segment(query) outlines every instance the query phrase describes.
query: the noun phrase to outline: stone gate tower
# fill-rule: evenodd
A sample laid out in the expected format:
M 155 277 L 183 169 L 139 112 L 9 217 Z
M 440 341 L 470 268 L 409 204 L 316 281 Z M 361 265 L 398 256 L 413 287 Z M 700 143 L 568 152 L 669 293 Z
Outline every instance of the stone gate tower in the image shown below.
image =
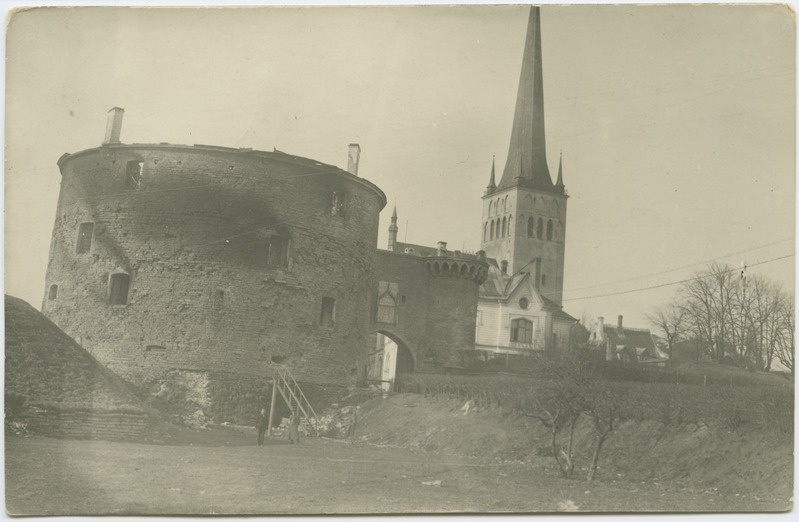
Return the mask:
M 493 163 L 489 183 L 483 197 L 483 213 L 481 237 L 481 247 L 489 258 L 494 258 L 508 273 L 525 272 L 532 274 L 535 286 L 543 296 L 561 305 L 563 284 L 567 196 L 562 177 L 562 160 L 559 166 L 556 184 L 552 183 L 546 156 L 541 40 L 539 7 L 532 6 L 530 12 L 510 145 L 504 170 L 498 185 L 495 180 L 495 171 Z

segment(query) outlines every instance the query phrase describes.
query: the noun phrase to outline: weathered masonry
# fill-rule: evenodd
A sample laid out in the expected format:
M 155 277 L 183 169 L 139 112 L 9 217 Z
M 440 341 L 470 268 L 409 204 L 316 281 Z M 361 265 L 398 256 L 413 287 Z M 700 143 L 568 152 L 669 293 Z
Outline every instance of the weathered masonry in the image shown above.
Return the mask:
M 371 328 L 379 212 L 387 201 L 381 189 L 356 175 L 359 147 L 350 146 L 350 171 L 277 151 L 269 152 L 201 145 L 122 144 L 119 140 L 123 110 L 115 108 L 109 112 L 108 130 L 102 146 L 63 156 L 58 161 L 62 179 L 48 265 L 43 312 L 104 364 L 123 377 L 142 384 L 164 377 L 170 370 L 230 372 L 244 376 L 269 376 L 272 362 L 287 364 L 301 381 L 319 384 L 345 384 L 363 370 Z

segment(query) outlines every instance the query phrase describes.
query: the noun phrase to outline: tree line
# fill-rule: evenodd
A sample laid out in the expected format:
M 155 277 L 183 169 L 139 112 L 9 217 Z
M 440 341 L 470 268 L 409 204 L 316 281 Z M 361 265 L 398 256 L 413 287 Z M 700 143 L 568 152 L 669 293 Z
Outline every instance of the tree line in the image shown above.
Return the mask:
M 672 301 L 656 308 L 648 317 L 656 332 L 665 339 L 673 358 L 675 347 L 683 343 L 691 345 L 697 358 L 705 355 L 718 362 L 725 362 L 756 370 L 771 371 L 777 361 L 794 375 L 795 333 L 795 312 L 794 295 L 761 275 L 747 275 L 745 267 L 737 268 L 727 264 L 713 263 L 682 283 Z

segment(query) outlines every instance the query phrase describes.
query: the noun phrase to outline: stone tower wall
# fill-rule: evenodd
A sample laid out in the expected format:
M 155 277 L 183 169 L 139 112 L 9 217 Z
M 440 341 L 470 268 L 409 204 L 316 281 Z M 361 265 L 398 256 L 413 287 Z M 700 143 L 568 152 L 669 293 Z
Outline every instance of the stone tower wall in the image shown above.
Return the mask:
M 161 377 L 170 369 L 222 371 L 253 375 L 271 375 L 269 365 L 273 357 L 281 358 L 304 382 L 343 384 L 366 357 L 379 211 L 386 201 L 379 188 L 339 169 L 290 155 L 202 146 L 144 145 L 109 145 L 61 157 L 62 181 L 48 264 L 43 312 L 103 363 L 127 379 L 141 384 Z M 290 237 L 287 267 L 268 264 L 269 235 L 276 233 Z M 115 273 L 129 274 L 130 284 L 127 305 L 109 304 L 110 278 Z M 81 223 L 93 223 L 91 247 L 84 253 L 76 253 Z M 333 326 L 319 324 L 323 297 L 335 299 Z M 130 162 L 142 162 L 139 187 L 125 187 Z M 346 193 L 339 215 L 332 215 L 332 193 Z M 50 285 L 58 285 L 56 296 L 51 300 Z

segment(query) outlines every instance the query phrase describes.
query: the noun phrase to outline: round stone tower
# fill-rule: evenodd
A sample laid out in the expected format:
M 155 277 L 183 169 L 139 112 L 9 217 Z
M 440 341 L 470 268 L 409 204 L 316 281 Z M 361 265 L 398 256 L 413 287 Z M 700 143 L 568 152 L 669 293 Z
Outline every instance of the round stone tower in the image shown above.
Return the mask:
M 370 315 L 368 304 L 373 283 L 379 212 L 387 202 L 382 191 L 371 183 L 337 167 L 283 153 L 200 145 L 120 144 L 122 109 L 112 109 L 103 146 L 61 156 L 58 162 L 62 179 L 48 265 L 43 312 L 102 362 L 122 376 L 140 385 L 161 378 L 170 371 L 214 372 L 259 378 L 271 376 L 270 365 L 276 361 L 289 367 L 300 381 L 322 385 L 348 383 L 366 354 Z

